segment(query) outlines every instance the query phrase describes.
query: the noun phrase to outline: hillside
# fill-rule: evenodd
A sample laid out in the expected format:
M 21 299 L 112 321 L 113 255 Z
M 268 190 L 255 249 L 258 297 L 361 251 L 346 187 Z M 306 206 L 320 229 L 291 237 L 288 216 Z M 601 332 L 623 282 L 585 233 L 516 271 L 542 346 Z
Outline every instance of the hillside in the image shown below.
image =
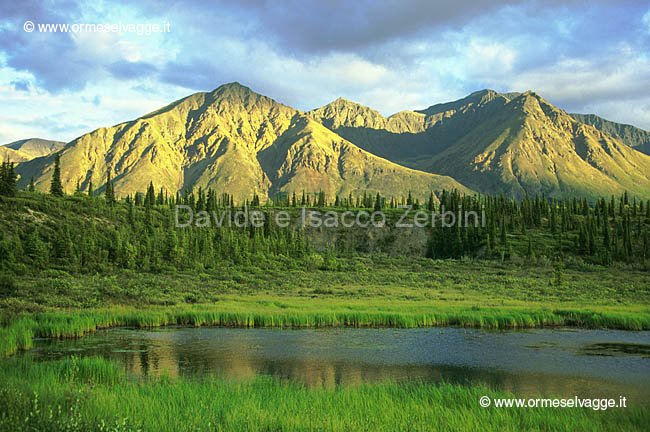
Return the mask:
M 498 193 L 503 190 L 510 196 L 520 198 L 527 192 L 532 195 L 541 193 L 558 198 L 570 194 L 591 197 L 621 193 L 625 190 L 645 198 L 650 196 L 650 157 L 626 146 L 621 137 L 636 137 L 639 142 L 644 135 L 624 128 L 612 136 L 606 127 L 601 131 L 581 123 L 532 92 L 501 94 L 491 90 L 481 90 L 457 101 L 434 105 L 424 110 L 412 112 L 405 111 L 386 118 L 372 109 L 341 99 L 311 112 L 312 116 L 333 131 L 370 152 L 416 169 L 450 176 L 473 189 L 485 193 Z
M 650 157 L 629 147 L 620 141 L 592 127 L 576 121 L 565 112 L 554 107 L 534 92 L 526 92 L 505 104 L 497 111 L 469 133 L 429 161 L 419 165 L 423 169 L 450 175 L 462 182 L 483 192 L 497 192 L 502 189 L 511 196 L 521 198 L 526 194 L 542 193 L 557 198 L 574 194 L 591 197 L 602 195 L 620 194 L 626 190 L 641 197 L 650 197 Z
M 594 127 L 602 132 L 607 134 L 622 141 L 627 145 L 634 148 L 639 151 L 644 153 L 650 155 L 650 132 L 644 130 L 628 124 L 623 124 L 610 121 L 593 114 L 578 114 L 572 113 L 571 116 L 576 120 L 580 122 Z
M 196 93 L 135 120 L 90 132 L 68 143 L 61 153 L 64 190 L 72 193 L 78 182 L 82 190 L 87 190 L 91 182 L 101 193 L 110 170 L 118 197 L 145 190 L 150 182 L 170 193 L 200 187 L 231 193 L 238 202 L 257 194 L 263 199 L 280 194 L 325 192 L 329 196 L 380 192 L 384 196 L 404 197 L 410 191 L 416 197 L 424 199 L 433 191 L 456 189 L 464 192 L 505 193 L 512 197 L 540 194 L 558 198 L 568 194 L 590 197 L 628 192 L 643 198 L 650 197 L 650 156 L 636 150 L 645 148 L 647 132 L 591 116 L 573 116 L 555 107 L 533 92 L 501 94 L 492 90 L 478 91 L 456 101 L 434 105 L 421 111 L 403 111 L 388 117 L 368 107 L 340 98 L 325 106 L 305 113 L 261 95 L 237 83 L 220 86 L 210 93 Z M 25 187 L 33 175 L 38 189 L 47 190 L 52 172 L 53 155 L 34 159 L 35 155 L 47 155 L 52 147 L 30 140 L 6 148 L 12 160 L 18 161 L 19 186 Z
M 32 160 L 32 159 L 48 155 L 57 150 L 61 149 L 65 144 L 65 142 L 48 140 L 36 138 L 31 138 L 13 142 L 5 145 L 0 146 L 0 159 L 12 161 L 17 163 Z
M 327 129 L 301 112 L 256 93 L 236 82 L 219 87 L 211 93 L 196 93 L 140 118 L 108 128 L 101 128 L 78 138 L 69 143 L 61 153 L 62 179 L 65 191 L 72 192 L 79 181 L 82 190 L 87 190 L 91 181 L 95 188 L 105 185 L 109 169 L 114 180 L 116 193 L 121 196 L 145 190 L 150 181 L 171 193 L 188 188 L 210 188 L 232 194 L 237 200 L 250 199 L 255 192 L 263 198 L 282 192 L 324 192 L 330 196 L 346 194 L 380 193 L 386 196 L 404 197 L 410 190 L 416 197 L 427 198 L 432 190 L 453 189 L 470 192 L 467 188 L 450 178 L 412 170 L 383 159 L 367 152 Z M 47 190 L 52 173 L 53 156 L 22 163 L 17 169 L 22 187 L 34 176 L 38 190 Z
M 369 152 L 408 166 L 417 166 L 417 161 L 429 158 L 439 153 L 461 138 L 510 100 L 508 95 L 503 95 L 491 90 L 485 90 L 472 93 L 467 97 L 457 101 L 434 105 L 425 110 L 417 111 L 402 111 L 386 118 L 374 110 L 344 99 L 339 99 L 323 107 L 310 112 L 311 116 L 333 131 Z

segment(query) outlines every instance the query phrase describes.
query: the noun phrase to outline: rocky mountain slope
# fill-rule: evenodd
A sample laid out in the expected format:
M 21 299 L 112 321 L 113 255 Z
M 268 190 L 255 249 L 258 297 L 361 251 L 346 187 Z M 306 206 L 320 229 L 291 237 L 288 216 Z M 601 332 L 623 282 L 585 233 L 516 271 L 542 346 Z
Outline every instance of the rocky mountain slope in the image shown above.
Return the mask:
M 69 142 L 61 153 L 61 167 L 64 189 L 71 193 L 79 182 L 82 190 L 87 190 L 91 181 L 100 191 L 110 170 L 118 197 L 145 190 L 150 181 L 171 193 L 188 188 L 210 188 L 235 195 L 236 200 L 250 199 L 255 192 L 263 198 L 280 193 L 316 193 L 322 190 L 329 196 L 380 192 L 384 196 L 403 197 L 410 191 L 417 197 L 425 198 L 433 191 L 456 189 L 470 193 L 467 188 L 451 178 L 413 170 L 396 164 L 365 151 L 325 127 L 306 114 L 261 95 L 237 83 L 220 86 L 211 93 L 196 93 L 140 118 L 108 128 L 101 128 Z M 19 186 L 24 186 L 33 175 L 38 189 L 47 190 L 52 174 L 53 156 L 21 163 L 16 170 L 20 174 Z
M 576 120 L 580 122 L 594 127 L 604 133 L 619 139 L 629 146 L 650 156 L 650 132 L 644 130 L 628 124 L 623 124 L 610 121 L 593 114 L 578 114 L 572 113 L 571 116 Z
M 491 90 L 483 90 L 456 101 L 432 106 L 424 110 L 412 112 L 402 112 L 386 118 L 374 110 L 340 99 L 309 114 L 335 132 L 368 151 L 405 165 L 424 171 L 447 175 L 475 190 L 487 193 L 498 193 L 503 191 L 511 197 L 522 198 L 526 193 L 560 197 L 571 194 L 591 197 L 621 193 L 625 190 L 645 198 L 650 197 L 650 157 L 629 147 L 619 137 L 577 121 L 565 112 L 555 107 L 533 92 L 500 94 Z

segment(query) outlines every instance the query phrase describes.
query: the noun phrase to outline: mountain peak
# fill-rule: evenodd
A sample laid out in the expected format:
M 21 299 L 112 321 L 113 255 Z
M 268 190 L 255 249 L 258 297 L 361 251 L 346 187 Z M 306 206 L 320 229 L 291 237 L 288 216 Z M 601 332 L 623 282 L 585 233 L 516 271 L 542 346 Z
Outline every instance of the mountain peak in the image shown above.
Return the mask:
M 210 93 L 216 97 L 239 97 L 252 95 L 261 96 L 261 95 L 255 92 L 248 87 L 243 85 L 238 82 L 232 82 L 230 83 L 224 84 L 218 87 Z
M 340 97 L 332 102 L 320 108 L 310 111 L 310 116 L 330 128 L 336 128 L 340 126 L 367 127 L 385 127 L 386 120 L 379 112 L 361 104 Z
M 372 111 L 372 109 L 356 102 L 347 99 L 340 97 L 329 103 L 322 108 L 329 107 L 343 107 L 352 108 L 368 110 Z
M 426 109 L 422 110 L 417 110 L 416 112 L 422 113 L 428 116 L 451 111 L 460 111 L 470 106 L 483 106 L 497 99 L 501 99 L 505 102 L 510 101 L 507 97 L 491 89 L 484 89 L 482 90 L 476 91 L 465 97 L 455 101 L 433 105 Z

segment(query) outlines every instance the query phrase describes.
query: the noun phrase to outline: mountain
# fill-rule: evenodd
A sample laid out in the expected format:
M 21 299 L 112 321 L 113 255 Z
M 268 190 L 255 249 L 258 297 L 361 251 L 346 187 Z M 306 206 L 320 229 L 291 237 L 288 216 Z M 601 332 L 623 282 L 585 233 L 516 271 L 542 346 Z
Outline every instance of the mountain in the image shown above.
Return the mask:
M 567 113 L 553 106 L 538 95 L 529 91 L 507 102 L 468 133 L 428 161 L 418 164 L 421 169 L 450 175 L 469 186 L 485 192 L 496 192 L 503 190 L 512 197 L 521 198 L 526 194 L 542 194 L 558 198 L 574 194 L 591 197 L 621 193 L 626 190 L 641 197 L 650 197 L 650 157 L 627 146 L 620 140 L 575 120 Z
M 5 145 L 0 146 L 0 159 L 12 161 L 17 163 L 27 161 L 39 157 L 45 156 L 62 148 L 65 144 L 65 142 L 48 140 L 36 138 L 31 138 L 13 142 Z
M 511 197 L 520 198 L 527 194 L 542 194 L 558 198 L 570 194 L 592 197 L 620 193 L 626 190 L 645 198 L 650 197 L 650 157 L 630 148 L 618 137 L 579 122 L 563 111 L 555 107 L 533 92 L 501 94 L 492 90 L 481 90 L 457 101 L 434 105 L 424 110 L 399 113 L 386 118 L 377 112 L 361 105 L 340 99 L 311 112 L 311 116 L 333 131 L 369 152 L 420 170 L 447 175 L 475 190 L 487 193 L 498 193 L 503 191 Z
M 308 114 L 333 131 L 371 153 L 408 166 L 416 167 L 419 160 L 425 160 L 439 153 L 458 140 L 508 102 L 513 94 L 503 95 L 491 90 L 477 91 L 460 100 L 432 106 L 425 110 L 417 111 L 403 111 L 386 118 L 376 111 L 341 98 Z
M 171 193 L 188 188 L 211 188 L 234 195 L 237 200 L 250 199 L 255 192 L 263 198 L 279 193 L 324 192 L 330 196 L 379 192 L 383 195 L 401 197 L 410 192 L 423 199 L 433 190 L 454 189 L 469 193 L 469 189 L 451 178 L 409 169 L 367 152 L 322 125 L 307 114 L 256 93 L 236 82 L 219 87 L 210 93 L 196 93 L 137 119 L 111 127 L 98 129 L 69 142 L 61 152 L 61 172 L 64 189 L 71 193 L 79 182 L 82 190 L 87 190 L 91 181 L 96 189 L 105 185 L 109 169 L 118 197 L 145 190 L 150 183 Z M 32 175 L 39 190 L 46 190 L 51 179 L 54 157 L 50 156 L 21 163 L 17 168 L 20 186 L 24 187 Z
M 615 138 L 619 139 L 629 146 L 650 156 L 650 132 L 644 130 L 628 124 L 623 124 L 610 121 L 593 114 L 578 114 L 572 113 L 571 116 L 576 120 L 582 123 L 587 124 Z

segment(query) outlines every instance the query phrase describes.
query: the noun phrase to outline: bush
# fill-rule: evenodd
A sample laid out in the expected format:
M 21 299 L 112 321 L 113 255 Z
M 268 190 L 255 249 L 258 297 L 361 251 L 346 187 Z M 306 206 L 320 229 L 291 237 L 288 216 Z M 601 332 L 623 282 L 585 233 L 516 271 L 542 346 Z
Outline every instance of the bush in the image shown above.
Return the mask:
M 0 275 L 0 297 L 9 297 L 14 294 L 16 290 L 16 286 L 14 281 L 12 277 L 8 275 Z
M 318 269 L 320 269 L 323 265 L 325 260 L 324 260 L 323 256 L 317 253 L 311 253 L 306 259 L 306 265 L 308 270 L 311 271 Z

